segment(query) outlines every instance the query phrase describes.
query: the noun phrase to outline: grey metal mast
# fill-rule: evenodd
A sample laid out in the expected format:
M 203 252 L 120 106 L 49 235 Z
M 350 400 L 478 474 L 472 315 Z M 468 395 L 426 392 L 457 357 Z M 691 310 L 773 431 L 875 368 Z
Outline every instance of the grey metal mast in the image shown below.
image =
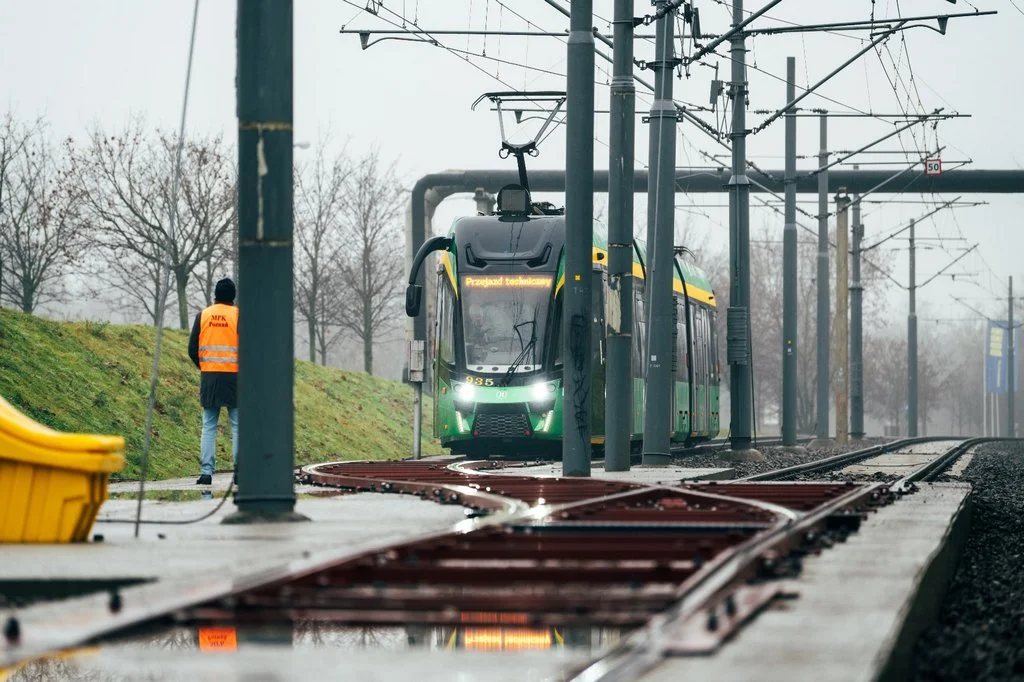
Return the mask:
M 818 173 L 819 200 L 818 213 L 817 312 L 817 356 L 816 435 L 818 439 L 827 439 L 829 435 L 829 343 L 830 319 L 829 280 L 828 195 L 829 184 L 828 170 L 823 170 Z M 827 140 L 827 113 L 823 111 L 820 115 L 820 137 L 819 168 L 825 168 L 828 163 Z
M 731 72 L 732 128 L 730 135 L 732 148 L 732 174 L 728 184 L 730 211 L 730 304 L 727 314 L 727 357 L 730 368 L 731 427 L 730 431 L 731 449 L 735 451 L 749 450 L 751 441 L 752 405 L 752 383 L 749 316 L 750 294 L 749 267 L 749 180 L 746 174 L 746 114 L 745 31 L 736 30 L 730 39 L 732 68 Z M 742 0 L 733 0 L 733 28 L 738 29 L 744 20 Z
M 918 436 L 918 358 L 917 335 L 916 294 L 915 221 L 911 219 L 909 229 L 909 301 L 908 324 L 908 369 L 907 436 L 912 437 Z
M 605 470 L 610 471 L 627 471 L 630 467 L 630 437 L 632 429 L 632 387 L 631 364 L 633 313 L 633 289 L 632 285 L 633 239 L 635 124 L 635 86 L 633 78 L 633 0 L 615 0 L 613 24 L 614 45 L 613 76 L 610 91 L 609 210 L 608 250 L 609 254 L 609 313 L 607 321 L 607 394 L 605 404 Z
M 664 464 L 670 462 L 670 442 L 672 398 L 673 333 L 674 305 L 672 294 L 674 231 L 675 154 L 677 113 L 673 100 L 673 68 L 679 62 L 674 58 L 673 27 L 675 11 L 665 13 L 656 23 L 656 57 L 651 64 L 655 73 L 655 93 L 650 112 L 650 138 L 649 157 L 652 179 L 648 194 L 647 265 L 646 293 L 647 309 L 645 408 L 644 415 L 643 464 Z M 660 10 L 670 3 L 659 0 L 654 5 Z
M 239 0 L 237 7 L 237 101 L 239 161 L 238 195 L 239 213 L 239 279 L 242 289 L 239 299 L 239 455 L 237 512 L 225 518 L 224 523 L 306 520 L 294 512 L 294 411 L 293 400 L 294 362 L 293 319 L 293 122 L 292 53 L 293 9 L 291 0 Z
M 849 208 L 850 198 L 841 187 L 836 197 L 837 210 L 836 231 L 837 257 L 836 278 L 837 282 L 835 326 L 835 362 L 837 369 L 835 393 L 836 415 L 836 441 L 841 444 L 847 444 L 849 432 L 848 405 L 848 392 L 849 388 L 848 369 L 849 346 L 848 337 L 848 314 L 849 292 L 848 263 L 849 256 L 848 241 Z
M 860 196 L 855 194 L 852 209 L 852 245 L 850 300 L 851 310 L 850 339 L 850 399 L 851 419 L 850 436 L 855 440 L 861 440 L 864 435 L 863 353 L 863 312 L 862 303 L 863 287 L 861 283 L 861 248 L 864 230 L 861 220 Z
M 1015 356 L 1014 333 L 1013 281 L 1012 276 L 1009 278 L 1008 307 L 1008 361 L 1007 406 L 1007 422 L 1006 437 L 1015 438 Z
M 783 445 L 796 446 L 797 396 L 798 312 L 797 285 L 798 269 L 796 209 L 796 112 L 792 109 L 785 114 L 785 201 L 783 259 L 783 377 L 782 433 Z M 787 57 L 787 102 L 795 99 L 795 58 Z
M 593 231 L 594 112 L 594 39 L 592 33 L 592 0 L 572 0 L 570 8 L 570 31 L 567 50 L 566 230 L 566 256 L 562 330 L 564 366 L 564 401 L 563 476 L 589 476 L 591 468 L 591 411 L 592 407 L 591 304 Z

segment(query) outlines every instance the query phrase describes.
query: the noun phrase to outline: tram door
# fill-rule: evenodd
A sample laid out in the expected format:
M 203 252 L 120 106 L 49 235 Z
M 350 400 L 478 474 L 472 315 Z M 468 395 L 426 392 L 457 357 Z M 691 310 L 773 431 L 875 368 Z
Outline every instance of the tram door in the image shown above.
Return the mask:
M 675 385 L 673 393 L 677 400 L 674 421 L 681 436 L 685 437 L 692 428 L 693 395 L 692 383 L 689 370 L 691 361 L 688 346 L 686 305 L 684 299 L 676 299 L 676 341 L 675 346 L 676 366 Z
M 707 432 L 707 412 L 706 408 L 708 389 L 707 385 L 706 360 L 707 348 L 703 322 L 703 309 L 698 305 L 692 305 L 690 311 L 690 321 L 692 333 L 692 339 L 693 387 L 694 403 L 691 407 L 691 417 L 693 421 L 693 432 L 702 435 Z

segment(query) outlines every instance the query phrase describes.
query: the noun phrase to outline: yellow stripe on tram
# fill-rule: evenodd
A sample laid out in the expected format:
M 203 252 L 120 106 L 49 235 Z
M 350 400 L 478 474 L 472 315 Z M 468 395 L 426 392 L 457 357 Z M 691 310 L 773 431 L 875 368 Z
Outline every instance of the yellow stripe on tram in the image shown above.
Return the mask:
M 441 254 L 441 260 L 444 268 L 448 276 L 456 297 L 458 298 L 459 294 L 459 290 L 454 275 L 450 252 L 446 251 Z
M 716 299 L 713 293 L 697 286 L 687 283 L 686 291 L 690 299 L 706 304 L 712 307 L 716 307 Z M 592 256 L 592 262 L 607 263 L 607 251 L 599 247 L 593 247 Z M 632 274 L 634 278 L 644 280 L 644 270 L 638 262 L 634 261 Z M 673 276 L 673 291 L 678 294 L 683 294 L 683 283 L 677 276 Z M 554 292 L 556 296 L 564 285 L 565 277 L 564 272 L 556 284 Z M 597 254 L 601 254 L 600 259 Z

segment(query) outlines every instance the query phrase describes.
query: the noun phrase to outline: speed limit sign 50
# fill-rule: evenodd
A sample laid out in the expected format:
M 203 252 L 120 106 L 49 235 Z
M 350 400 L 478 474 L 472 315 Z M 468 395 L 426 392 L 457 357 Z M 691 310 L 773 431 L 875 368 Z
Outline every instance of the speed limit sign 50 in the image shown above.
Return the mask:
M 941 175 L 941 159 L 927 159 L 925 162 L 925 175 L 932 176 L 936 176 Z

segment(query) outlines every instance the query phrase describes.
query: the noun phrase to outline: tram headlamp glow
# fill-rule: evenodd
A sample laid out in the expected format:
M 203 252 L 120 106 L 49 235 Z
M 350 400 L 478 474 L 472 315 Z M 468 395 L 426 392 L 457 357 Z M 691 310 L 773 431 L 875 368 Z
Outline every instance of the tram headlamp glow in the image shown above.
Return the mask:
M 464 402 L 470 402 L 475 398 L 476 388 L 475 386 L 467 383 L 456 383 L 454 389 L 456 400 Z
M 537 382 L 530 385 L 530 395 L 529 406 L 532 413 L 543 415 L 550 412 L 553 409 L 555 401 L 555 387 L 554 383 L 546 382 Z
M 554 384 L 546 382 L 537 382 L 530 385 L 531 393 L 531 401 L 544 402 L 553 399 L 555 388 Z

